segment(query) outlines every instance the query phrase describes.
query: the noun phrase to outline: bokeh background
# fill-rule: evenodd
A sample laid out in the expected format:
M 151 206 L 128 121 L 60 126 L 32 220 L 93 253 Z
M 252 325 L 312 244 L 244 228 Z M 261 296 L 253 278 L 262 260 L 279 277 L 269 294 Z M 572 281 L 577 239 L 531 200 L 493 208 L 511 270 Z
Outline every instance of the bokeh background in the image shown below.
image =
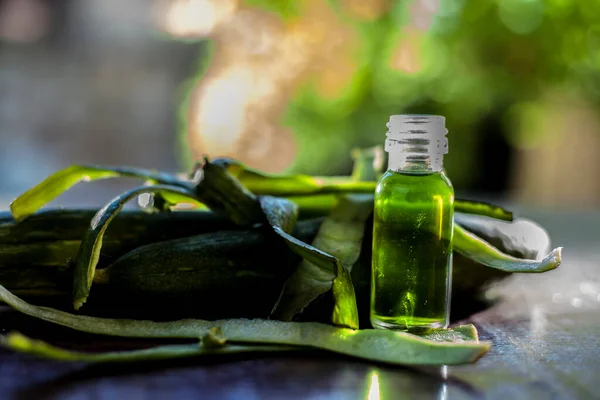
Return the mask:
M 75 163 L 121 164 L 185 172 L 201 155 L 230 156 L 267 172 L 303 172 L 322 175 L 350 173 L 352 148 L 383 144 L 388 115 L 402 113 L 444 114 L 449 130 L 450 152 L 444 163 L 459 195 L 557 210 L 600 210 L 600 3 L 595 0 L 183 0 L 0 0 L 0 207 L 6 207 L 12 199 L 54 171 Z M 118 181 L 79 186 L 59 199 L 62 205 L 98 206 L 132 183 Z

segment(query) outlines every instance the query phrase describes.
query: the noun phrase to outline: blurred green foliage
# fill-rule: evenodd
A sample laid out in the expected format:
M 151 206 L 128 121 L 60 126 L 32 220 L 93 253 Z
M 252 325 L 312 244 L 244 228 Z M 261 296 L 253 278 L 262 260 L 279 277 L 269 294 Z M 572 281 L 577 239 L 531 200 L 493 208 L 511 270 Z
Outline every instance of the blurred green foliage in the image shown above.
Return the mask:
M 428 113 L 446 115 L 449 132 L 450 152 L 445 161 L 446 168 L 457 186 L 468 186 L 476 166 L 475 153 L 483 136 L 482 121 L 490 116 L 503 123 L 508 141 L 516 146 L 533 146 L 542 139 L 539 134 L 524 136 L 511 128 L 518 124 L 528 126 L 542 115 L 535 103 L 548 91 L 568 92 L 595 103 L 600 103 L 600 0 L 440 0 L 440 7 L 429 29 L 416 39 L 416 55 L 420 67 L 410 73 L 392 66 L 389 60 L 405 39 L 401 29 L 410 19 L 409 2 L 396 0 L 385 14 L 374 20 L 357 20 L 342 7 L 340 0 L 329 2 L 339 18 L 359 32 L 355 60 L 357 67 L 341 94 L 334 98 L 322 98 L 314 84 L 309 83 L 301 87 L 288 105 L 283 122 L 295 132 L 299 147 L 298 158 L 290 170 L 314 174 L 342 173 L 349 171 L 351 164 L 350 150 L 358 146 L 370 146 L 383 143 L 389 115 L 401 113 Z M 246 4 L 267 9 L 287 17 L 297 12 L 292 1 L 270 1 L 248 0 Z
M 299 11 L 298 4 L 298 0 L 242 0 L 242 4 L 246 6 L 259 8 L 268 11 L 273 12 L 285 19 L 293 17 L 298 15 Z
M 322 171 L 322 164 L 334 154 L 344 155 L 350 147 L 357 145 L 367 146 L 383 142 L 386 121 L 389 115 L 406 112 L 433 113 L 447 116 L 451 150 L 445 163 L 454 181 L 460 185 L 468 185 L 474 160 L 473 154 L 483 133 L 477 130 L 485 115 L 498 114 L 498 120 L 536 119 L 537 108 L 530 105 L 546 91 L 554 88 L 576 92 L 591 101 L 597 102 L 600 98 L 600 1 L 541 0 L 441 0 L 439 10 L 430 29 L 419 43 L 421 70 L 410 74 L 390 67 L 389 59 L 391 51 L 401 45 L 400 25 L 406 21 L 407 3 L 401 1 L 386 15 L 376 21 L 364 22 L 353 21 L 365 42 L 365 51 L 351 89 L 341 98 L 331 102 L 321 101 L 311 87 L 304 88 L 289 106 L 286 122 L 297 134 L 306 152 L 299 157 L 294 169 L 310 172 Z M 527 145 L 536 138 L 530 137 L 511 138 L 511 143 Z M 327 142 L 317 146 L 315 140 Z M 522 102 L 524 107 L 512 107 Z M 507 129 L 507 135 L 517 135 Z

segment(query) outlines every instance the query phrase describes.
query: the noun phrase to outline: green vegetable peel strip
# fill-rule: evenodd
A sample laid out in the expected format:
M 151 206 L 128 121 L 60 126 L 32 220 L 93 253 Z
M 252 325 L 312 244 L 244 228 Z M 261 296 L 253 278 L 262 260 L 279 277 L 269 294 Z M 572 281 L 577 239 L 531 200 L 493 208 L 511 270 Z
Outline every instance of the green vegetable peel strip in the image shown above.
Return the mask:
M 513 213 L 498 206 L 489 203 L 460 199 L 455 199 L 454 206 L 455 212 L 461 212 L 466 214 L 479 215 L 506 221 L 513 221 Z
M 229 173 L 243 184 L 249 190 L 258 195 L 286 196 L 293 195 L 327 194 L 336 193 L 368 193 L 373 192 L 375 187 L 372 182 L 362 182 L 351 179 L 347 177 L 319 177 L 300 174 L 288 175 L 282 174 L 278 175 L 265 173 L 247 167 L 241 163 L 235 160 L 225 158 L 213 159 L 213 163 L 223 167 Z
M 331 321 L 335 325 L 355 329 L 359 328 L 358 313 L 353 284 L 348 268 L 337 258 L 313 246 L 307 244 L 291 236 L 282 227 L 281 218 L 290 212 L 285 210 L 291 207 L 295 208 L 294 203 L 282 198 L 263 196 L 260 201 L 269 222 L 277 234 L 283 238 L 290 249 L 318 269 L 329 275 L 329 287 L 333 286 L 334 308 Z
M 359 181 L 351 177 L 318 177 L 300 174 L 290 175 L 277 175 L 264 173 L 250 168 L 235 160 L 221 158 L 213 160 L 213 163 L 224 167 L 229 173 L 240 181 L 244 186 L 257 195 L 288 196 L 297 201 L 314 214 L 320 209 L 320 215 L 326 215 L 335 204 L 334 198 L 322 195 L 352 193 L 374 193 L 377 182 L 371 181 Z M 457 199 L 455 199 L 455 211 L 476 215 L 488 216 L 493 218 L 510 221 L 514 218 L 512 212 L 488 203 Z M 311 195 L 313 201 L 319 203 L 319 207 L 311 207 L 311 201 L 302 201 L 301 197 Z
M 184 358 L 204 356 L 214 356 L 218 354 L 231 354 L 265 352 L 299 351 L 298 348 L 284 346 L 228 345 L 222 347 L 208 348 L 201 344 L 165 345 L 140 350 L 94 353 L 81 352 L 63 349 L 38 340 L 31 339 L 17 332 L 12 332 L 4 337 L 0 337 L 0 345 L 19 352 L 54 360 L 80 362 L 128 362 Z
M 247 209 L 248 222 L 257 214 L 253 206 L 252 200 L 260 207 L 260 216 L 256 216 L 258 223 L 266 218 L 267 222 L 273 227 L 275 233 L 281 237 L 293 252 L 335 274 L 333 282 L 334 309 L 332 315 L 332 321 L 334 325 L 346 327 L 353 329 L 358 329 L 358 315 L 354 290 L 350 274 L 346 266 L 334 256 L 305 243 L 290 235 L 296 221 L 298 212 L 296 204 L 286 199 L 267 196 L 262 196 L 257 199 L 241 185 L 224 169 L 215 164 L 205 160 L 203 166 L 203 181 L 198 184 L 199 189 L 203 183 L 215 192 L 234 194 L 237 199 L 248 199 L 246 206 L 240 207 L 240 203 L 236 204 L 236 211 Z M 204 202 L 211 207 L 219 207 L 218 202 Z M 226 196 L 219 196 L 217 200 L 226 198 Z M 229 187 L 228 191 L 223 191 L 223 187 Z
M 68 350 L 54 346 L 42 341 L 29 338 L 17 332 L 11 332 L 5 336 L 0 336 L 0 344 L 6 348 L 43 358 L 62 361 L 85 362 L 131 362 L 183 358 L 205 356 L 213 356 L 221 354 L 236 354 L 245 353 L 302 351 L 303 347 L 296 347 L 276 345 L 239 345 L 223 344 L 219 342 L 217 346 L 210 345 L 213 336 L 209 333 L 202 338 L 201 342 L 197 344 L 169 345 L 158 346 L 146 349 L 114 352 L 91 353 Z M 477 333 L 473 325 L 465 325 L 450 329 L 437 329 L 424 337 L 440 342 L 445 341 L 457 342 L 466 341 L 478 341 Z
M 272 311 L 272 317 L 285 321 L 290 321 L 320 295 L 332 290 L 334 301 L 332 320 L 335 325 L 358 329 L 359 323 L 357 306 L 350 271 L 360 254 L 365 222 L 373 208 L 373 197 L 369 194 L 349 194 L 336 197 L 334 207 L 322 224 L 311 245 L 338 259 L 336 260 L 323 260 L 323 262 L 311 262 L 306 258 L 299 264 L 294 273 L 287 281 L 279 298 Z M 352 154 L 354 161 L 352 180 L 359 182 L 375 181 L 381 169 L 381 147 L 363 150 L 355 149 Z
M 249 224 L 262 221 L 269 206 L 260 205 L 255 196 L 241 185 L 220 167 L 205 160 L 200 169 L 200 178 L 195 187 L 189 182 L 185 182 L 173 177 L 135 169 L 119 168 L 111 169 L 95 167 L 74 167 L 55 174 L 22 196 L 13 203 L 13 212 L 17 217 L 22 218 L 74 184 L 82 180 L 114 176 L 132 176 L 143 177 L 156 182 L 161 181 L 173 183 L 179 186 L 158 185 L 135 189 L 122 196 L 133 198 L 134 193 L 161 193 L 176 200 L 192 199 L 197 202 L 201 201 L 215 211 L 228 217 L 238 224 Z M 347 267 L 329 254 L 292 238 L 288 233 L 295 220 L 295 208 L 293 214 L 277 221 L 267 215 L 270 223 L 281 228 L 281 221 L 291 225 L 275 230 L 288 244 L 291 249 L 302 256 L 312 258 L 311 263 L 321 263 L 327 270 L 336 272 L 336 279 L 334 283 L 336 306 L 334 310 L 334 322 L 351 327 L 357 326 L 353 318 L 355 301 L 351 301 L 353 291 L 349 277 Z M 96 221 L 101 221 L 100 215 L 105 214 L 102 222 L 92 226 L 81 246 L 76 262 L 76 269 L 74 291 L 74 305 L 79 308 L 87 297 L 99 256 L 103 232 L 111 219 L 110 215 L 120 210 L 107 208 L 101 210 Z M 495 267 L 499 266 L 498 261 L 508 261 L 499 251 L 481 251 L 481 246 L 473 253 L 471 241 L 467 240 L 462 244 L 455 245 L 458 251 L 481 260 L 483 264 Z M 493 214 L 499 218 L 504 210 L 468 202 L 467 207 L 470 211 Z M 532 270 L 532 263 L 515 264 L 512 258 L 513 266 L 510 270 L 514 272 L 525 266 L 526 271 Z M 557 262 L 549 261 L 551 265 L 558 265 L 560 253 L 558 253 Z M 340 317 L 340 310 L 346 310 L 346 317 Z M 282 199 L 279 204 L 292 203 Z M 534 270 L 540 268 L 534 264 Z M 285 212 L 292 208 L 287 206 Z M 467 239 L 477 239 L 475 236 Z
M 312 245 L 339 259 L 342 265 L 346 266 L 345 270 L 349 272 L 360 254 L 365 222 L 372 211 L 372 196 L 348 195 L 340 198 L 337 205 L 329 216 L 324 220 Z M 341 278 L 334 279 L 338 274 L 330 267 L 338 263 L 314 263 L 305 258 L 300 264 L 294 273 L 287 281 L 281 296 L 273 312 L 273 317 L 286 321 L 290 321 L 320 295 L 332 289 L 332 281 L 333 283 L 334 296 L 345 291 L 344 286 L 340 286 Z
M 301 241 L 290 235 L 297 219 L 297 206 L 289 200 L 265 196 L 259 199 L 241 185 L 222 168 L 205 160 L 196 170 L 197 186 L 193 191 L 172 186 L 160 185 L 136 188 L 117 197 L 96 214 L 81 244 L 75 264 L 73 294 L 73 302 L 75 309 L 79 309 L 87 299 L 94 276 L 102 245 L 102 238 L 110 222 L 122 208 L 126 202 L 142 193 L 164 193 L 183 197 L 202 202 L 218 213 L 224 214 L 238 224 L 250 224 L 267 220 L 273 227 L 274 231 L 285 240 L 291 250 L 303 257 L 310 257 L 336 273 L 334 296 L 336 302 L 333 315 L 334 324 L 358 329 L 358 316 L 351 278 L 347 270 L 336 258 Z
M 556 268 L 560 265 L 562 248 L 560 247 L 555 249 L 542 260 L 527 260 L 513 257 L 502 252 L 477 236 L 469 232 L 457 224 L 454 224 L 454 228 L 453 247 L 455 251 L 477 262 L 486 266 L 508 272 L 533 273 L 545 272 Z
M 294 196 L 302 205 L 302 209 L 306 208 L 314 215 L 326 215 L 335 203 L 331 197 L 325 197 L 325 202 L 318 196 L 308 201 L 300 199 L 305 195 L 351 193 L 373 193 L 377 182 L 363 182 L 347 177 L 316 177 L 305 175 L 272 175 L 248 168 L 239 162 L 228 159 L 215 159 L 213 165 L 223 167 L 241 182 L 249 190 L 258 195 Z M 173 175 L 132 167 L 116 167 L 85 165 L 76 165 L 56 172 L 14 200 L 11 205 L 11 212 L 16 220 L 21 220 L 32 214 L 79 182 L 88 182 L 102 179 L 122 177 L 131 177 L 144 179 L 153 183 L 177 186 L 190 189 L 192 184 Z M 487 216 L 512 221 L 512 213 L 490 204 L 456 199 L 454 211 Z M 163 194 L 170 204 L 177 204 L 179 199 Z M 311 203 L 315 201 L 319 203 L 316 207 Z M 187 202 L 180 199 L 181 204 Z
M 40 183 L 27 191 L 14 200 L 10 206 L 13 217 L 17 220 L 21 220 L 32 214 L 76 184 L 83 181 L 88 182 L 96 180 L 111 178 L 126 177 L 140 178 L 156 183 L 184 187 L 189 187 L 189 183 L 183 181 L 172 175 L 138 168 L 128 167 L 113 167 L 86 165 L 75 165 L 59 171 L 49 176 Z
M 266 320 L 248 320 L 240 319 L 209 321 L 191 319 L 169 322 L 158 322 L 142 320 L 109 319 L 75 315 L 50 308 L 31 305 L 18 298 L 0 285 L 0 299 L 22 313 L 44 320 L 85 332 L 99 334 L 128 337 L 165 338 L 198 338 L 208 333 L 211 328 L 220 327 L 229 344 L 272 344 L 309 347 L 338 353 L 363 359 L 399 365 L 423 365 L 460 364 L 474 362 L 488 351 L 490 344 L 472 341 L 458 342 L 437 342 L 402 332 L 379 330 L 365 330 L 357 331 L 316 323 L 301 323 Z
M 128 191 L 116 197 L 99 211 L 95 215 L 82 241 L 75 261 L 73 291 L 73 304 L 75 309 L 79 309 L 86 301 L 90 291 L 101 250 L 103 237 L 109 224 L 121 210 L 127 202 L 143 193 L 167 193 L 171 195 L 189 198 L 195 201 L 194 197 L 194 193 L 187 189 L 165 185 L 148 186 L 140 187 Z

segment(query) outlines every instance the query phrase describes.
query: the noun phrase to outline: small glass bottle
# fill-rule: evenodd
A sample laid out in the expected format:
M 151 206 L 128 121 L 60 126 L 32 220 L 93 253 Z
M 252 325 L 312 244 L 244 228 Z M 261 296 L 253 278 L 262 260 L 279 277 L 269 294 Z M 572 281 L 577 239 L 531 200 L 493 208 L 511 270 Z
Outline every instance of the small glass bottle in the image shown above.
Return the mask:
M 415 331 L 448 326 L 451 283 L 452 247 L 454 200 L 454 191 L 451 183 L 443 171 L 443 156 L 448 150 L 444 117 L 427 115 L 392 115 L 387 125 L 388 129 L 385 148 L 389 155 L 389 167 L 378 183 L 375 194 L 373 234 L 371 303 L 370 318 L 373 328 Z

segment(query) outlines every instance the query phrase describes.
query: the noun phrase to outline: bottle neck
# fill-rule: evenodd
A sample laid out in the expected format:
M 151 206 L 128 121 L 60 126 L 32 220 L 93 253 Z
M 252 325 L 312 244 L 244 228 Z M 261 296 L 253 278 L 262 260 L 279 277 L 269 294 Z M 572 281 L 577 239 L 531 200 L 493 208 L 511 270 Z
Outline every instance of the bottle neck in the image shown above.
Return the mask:
M 388 168 L 393 171 L 417 174 L 440 172 L 443 168 L 443 157 L 448 151 L 448 142 L 445 136 L 447 132 L 444 126 L 444 118 L 439 116 L 419 115 L 400 115 L 391 117 L 387 125 L 389 129 L 384 149 L 389 153 L 389 161 Z

